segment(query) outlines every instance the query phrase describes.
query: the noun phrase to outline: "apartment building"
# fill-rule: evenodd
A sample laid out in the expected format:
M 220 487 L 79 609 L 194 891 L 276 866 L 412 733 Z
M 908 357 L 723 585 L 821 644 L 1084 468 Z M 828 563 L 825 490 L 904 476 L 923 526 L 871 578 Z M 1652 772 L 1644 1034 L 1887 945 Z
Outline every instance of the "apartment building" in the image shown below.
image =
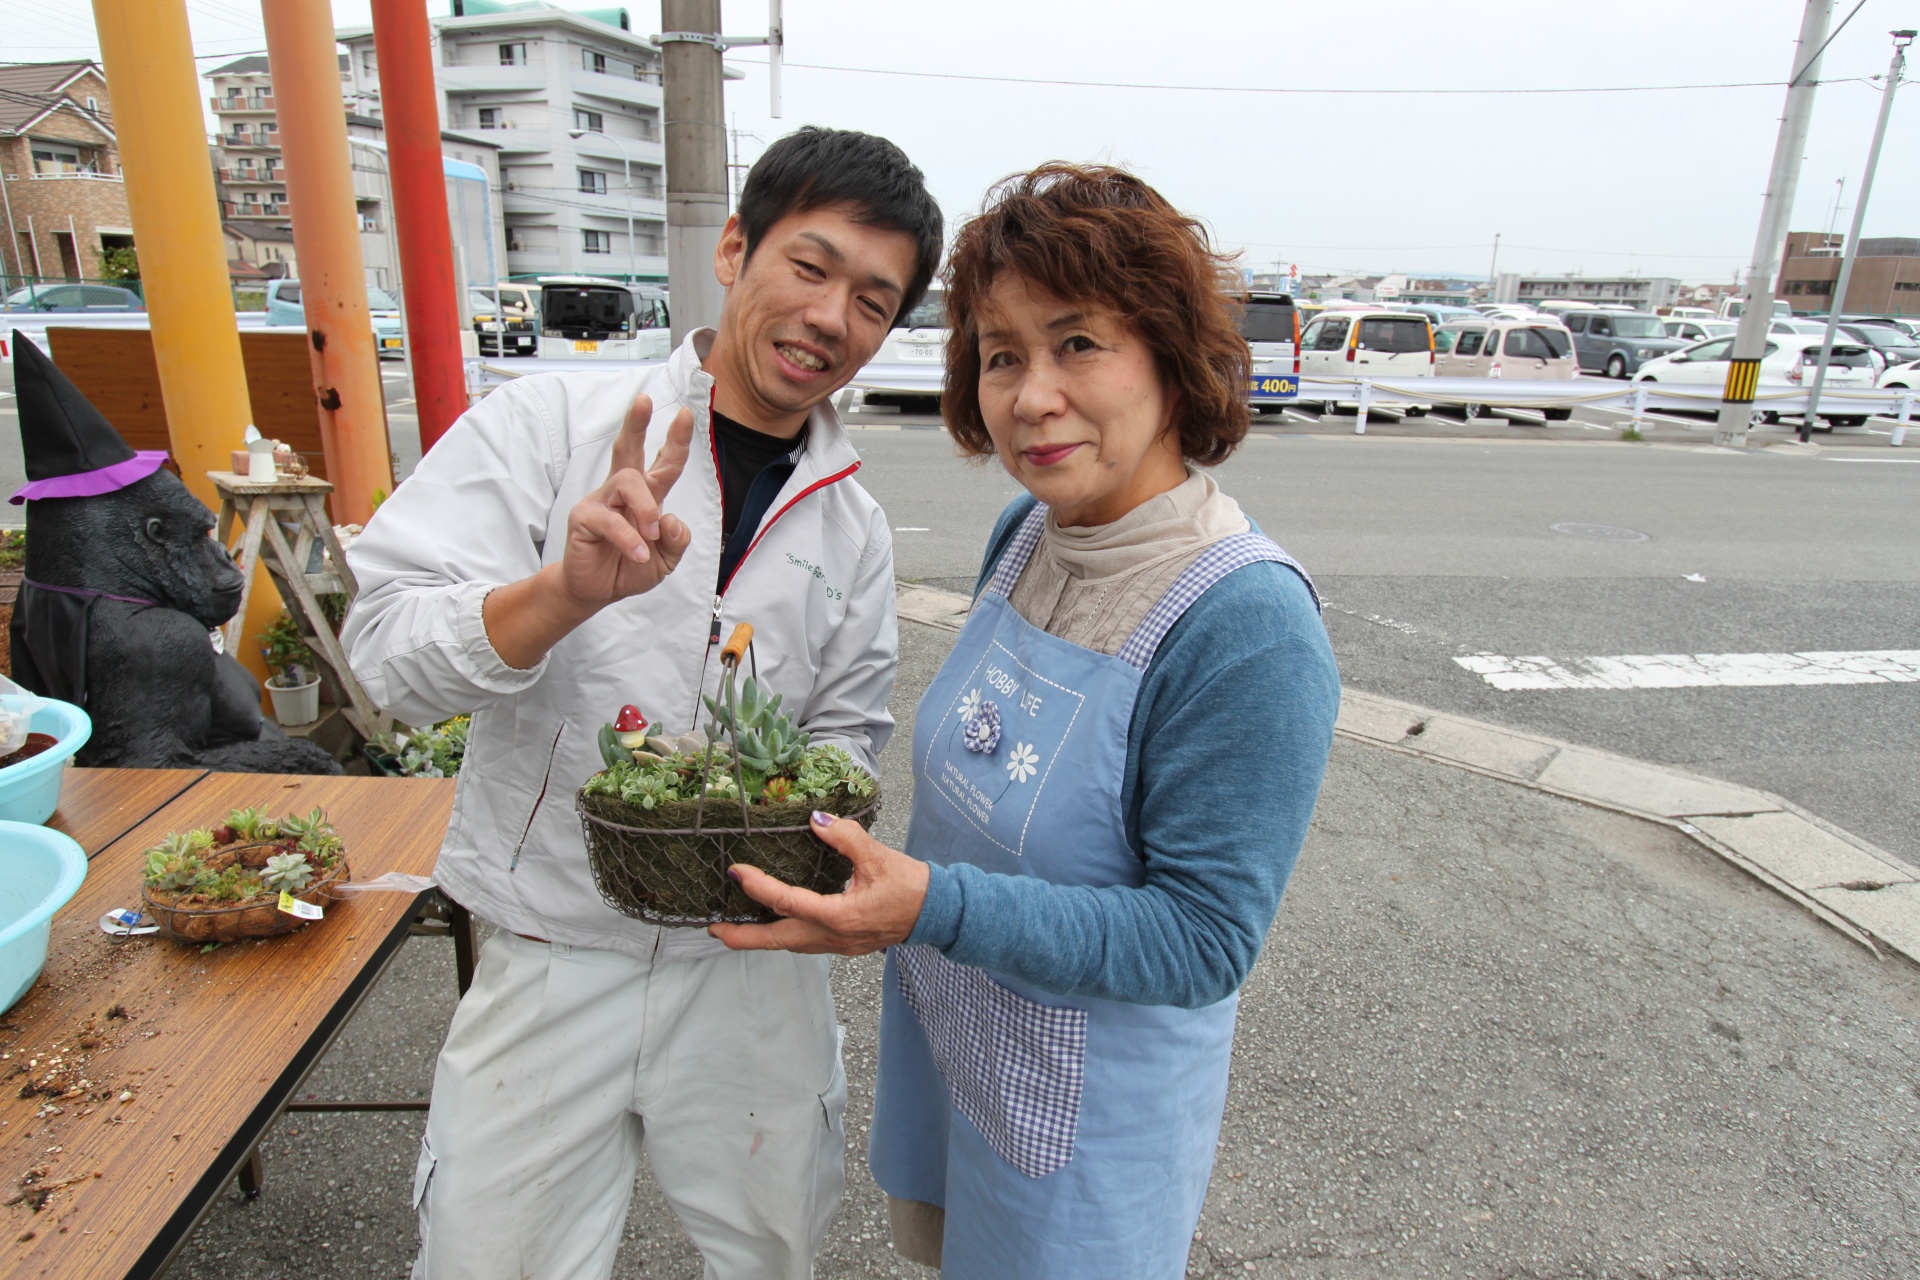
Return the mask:
M 1552 300 L 1586 301 L 1597 306 L 1652 311 L 1669 306 L 1676 301 L 1682 282 L 1676 278 L 1631 275 L 1616 277 L 1593 277 L 1578 275 L 1544 276 L 1535 277 L 1514 273 L 1499 273 L 1492 301 L 1533 305 Z
M 1904 237 L 1861 238 L 1841 312 L 1857 314 L 1920 315 L 1920 238 Z M 1826 314 L 1831 308 L 1844 249 L 1843 235 L 1803 232 L 1789 233 L 1775 294 L 1786 299 L 1796 312 Z
M 518 277 L 581 273 L 644 281 L 666 280 L 665 188 L 659 50 L 631 31 L 626 9 L 577 13 L 540 0 L 452 0 L 452 15 L 432 19 L 436 76 L 447 133 L 493 142 L 498 148 L 506 266 L 502 274 Z M 348 52 L 347 88 L 357 115 L 379 116 L 378 61 L 370 28 L 335 33 Z
M 133 244 L 106 82 L 98 65 L 87 61 L 0 65 L 0 211 L 6 223 L 5 244 L 0 246 L 0 272 L 9 288 L 22 278 L 91 279 L 102 277 L 106 250 Z

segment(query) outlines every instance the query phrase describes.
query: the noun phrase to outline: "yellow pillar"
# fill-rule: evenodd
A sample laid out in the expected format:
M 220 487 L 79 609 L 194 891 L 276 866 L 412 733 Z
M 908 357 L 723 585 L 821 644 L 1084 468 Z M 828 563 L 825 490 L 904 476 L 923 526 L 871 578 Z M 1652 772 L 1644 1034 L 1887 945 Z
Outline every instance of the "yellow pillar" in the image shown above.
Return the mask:
M 205 473 L 230 468 L 230 451 L 239 446 L 251 413 L 200 96 L 184 0 L 94 0 L 93 6 L 105 73 L 112 92 L 113 119 L 174 458 L 189 489 L 216 511 L 220 500 Z M 251 638 L 280 612 L 280 599 L 263 572 L 251 593 L 245 634 Z M 248 641 L 236 655 L 258 678 L 267 675 L 256 646 Z
M 330 0 L 270 0 L 262 8 L 304 312 L 311 337 L 309 349 L 330 481 L 335 487 L 330 504 L 334 521 L 364 523 L 371 517 L 374 491 L 390 492 L 394 484 L 381 383 L 368 305 Z

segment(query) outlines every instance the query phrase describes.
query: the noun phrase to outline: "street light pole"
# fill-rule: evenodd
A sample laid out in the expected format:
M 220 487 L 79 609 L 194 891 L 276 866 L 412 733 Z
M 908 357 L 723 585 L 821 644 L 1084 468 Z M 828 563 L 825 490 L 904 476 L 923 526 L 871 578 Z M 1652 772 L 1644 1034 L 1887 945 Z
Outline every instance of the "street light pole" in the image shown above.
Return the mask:
M 1893 31 L 1894 52 L 1883 89 L 1883 96 L 1834 291 L 1832 295 L 1813 385 L 1800 430 L 1800 440 L 1808 443 L 1824 386 L 1840 313 L 1843 307 L 1857 253 L 1865 215 L 1896 90 L 1901 81 L 1907 48 L 1917 36 L 1914 30 Z
M 1796 48 L 1761 217 L 1744 292 L 1744 299 L 1715 432 L 1715 444 L 1736 448 L 1745 447 L 1749 431 L 1761 357 L 1772 318 L 1774 274 L 1786 223 L 1791 213 L 1830 18 L 1833 0 L 1807 0 Z
M 1497 232 L 1493 240 L 1492 258 L 1490 264 L 1487 301 L 1491 302 L 1496 301 L 1494 295 L 1497 289 L 1497 266 L 1499 243 L 1502 236 Z
M 598 135 L 616 143 L 622 152 L 625 178 L 625 197 L 629 267 L 627 275 L 627 284 L 634 284 L 637 267 L 635 255 L 635 232 L 631 162 L 631 155 L 624 141 L 615 135 L 603 133 Z M 569 137 L 577 141 L 587 135 L 587 130 L 575 129 L 568 131 Z

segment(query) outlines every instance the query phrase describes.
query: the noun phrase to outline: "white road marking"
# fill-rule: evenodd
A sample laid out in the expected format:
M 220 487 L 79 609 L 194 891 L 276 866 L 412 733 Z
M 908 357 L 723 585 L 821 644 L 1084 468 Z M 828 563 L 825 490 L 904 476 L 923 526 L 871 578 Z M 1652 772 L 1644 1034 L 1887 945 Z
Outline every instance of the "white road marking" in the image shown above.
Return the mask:
M 1454 657 L 1454 661 L 1499 690 L 1634 689 L 1789 686 L 1920 682 L 1920 650 L 1884 650 L 1880 651 L 1821 651 L 1796 653 L 1666 654 L 1571 658 L 1563 660 L 1542 656 L 1471 655 Z
M 1315 417 L 1310 417 L 1291 409 L 1283 410 L 1285 416 L 1298 422 L 1310 425 L 1317 425 L 1320 420 Z
M 926 532 L 931 530 L 926 527 L 911 527 L 898 526 L 894 527 L 894 532 Z
M 1911 464 L 1920 463 L 1920 458 L 1908 458 L 1904 459 L 1888 458 L 1828 458 L 1823 461 L 1841 463 L 1880 463 Z

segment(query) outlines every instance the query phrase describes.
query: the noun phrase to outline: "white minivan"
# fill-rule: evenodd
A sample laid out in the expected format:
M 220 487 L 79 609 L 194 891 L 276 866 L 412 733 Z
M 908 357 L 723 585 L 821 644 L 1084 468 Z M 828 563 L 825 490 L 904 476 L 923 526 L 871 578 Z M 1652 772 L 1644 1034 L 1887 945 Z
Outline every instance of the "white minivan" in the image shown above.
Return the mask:
M 1324 311 L 1310 323 L 1300 338 L 1300 373 L 1303 378 L 1399 379 L 1435 376 L 1432 329 L 1425 315 L 1383 310 Z M 1370 400 L 1370 405 L 1416 416 L 1425 412 L 1427 407 L 1385 394 Z M 1342 411 L 1358 402 L 1345 398 L 1320 405 L 1322 414 Z

